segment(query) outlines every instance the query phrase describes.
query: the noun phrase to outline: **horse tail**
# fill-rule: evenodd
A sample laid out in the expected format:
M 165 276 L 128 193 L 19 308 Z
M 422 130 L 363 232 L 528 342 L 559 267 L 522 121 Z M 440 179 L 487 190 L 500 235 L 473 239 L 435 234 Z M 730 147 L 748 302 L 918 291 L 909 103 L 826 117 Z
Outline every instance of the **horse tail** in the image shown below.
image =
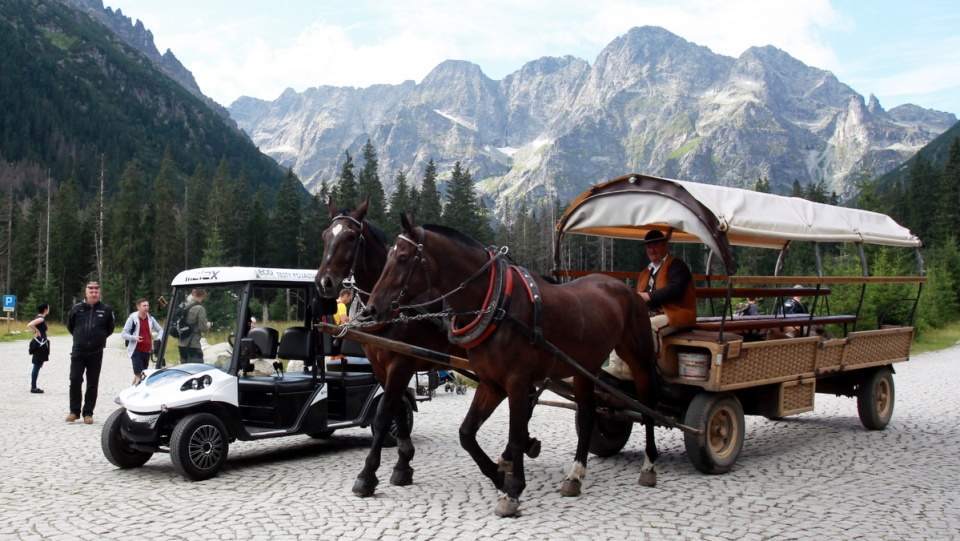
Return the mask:
M 643 371 L 639 373 L 631 367 L 634 374 L 634 380 L 640 400 L 648 404 L 655 404 L 663 394 L 662 380 L 658 363 L 651 325 L 646 304 L 640 296 L 631 290 L 631 299 L 630 308 L 626 311 L 628 316 L 625 322 L 624 335 L 623 341 L 635 358 L 636 362 Z M 639 396 L 643 394 L 642 379 L 643 375 L 647 375 L 646 396 Z

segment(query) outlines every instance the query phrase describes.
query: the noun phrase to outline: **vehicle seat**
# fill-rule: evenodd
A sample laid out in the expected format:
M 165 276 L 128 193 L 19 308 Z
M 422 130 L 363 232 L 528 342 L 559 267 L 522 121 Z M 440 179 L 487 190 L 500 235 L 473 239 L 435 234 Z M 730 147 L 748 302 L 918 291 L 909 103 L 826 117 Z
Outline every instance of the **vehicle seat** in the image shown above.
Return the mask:
M 247 338 L 253 339 L 255 347 L 253 357 L 263 359 L 275 359 L 277 356 L 279 332 L 271 327 L 260 326 L 252 329 L 247 333 Z
M 309 366 L 314 365 L 317 340 L 317 331 L 303 326 L 296 326 L 285 329 L 279 344 L 277 356 L 282 359 L 303 361 L 304 366 Z
M 327 355 L 333 356 L 344 355 L 342 356 L 365 357 L 367 356 L 359 342 L 346 339 L 335 339 L 331 334 L 323 333 L 324 346 L 324 350 Z

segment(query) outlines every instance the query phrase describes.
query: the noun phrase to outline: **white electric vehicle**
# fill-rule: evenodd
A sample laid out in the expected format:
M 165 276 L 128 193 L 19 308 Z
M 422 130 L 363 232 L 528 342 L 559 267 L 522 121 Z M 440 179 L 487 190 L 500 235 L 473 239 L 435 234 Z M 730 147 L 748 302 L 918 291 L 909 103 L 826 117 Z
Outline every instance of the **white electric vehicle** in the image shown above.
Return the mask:
M 155 453 L 169 453 L 176 471 L 191 481 L 214 477 L 226 462 L 230 442 L 304 434 L 316 438 L 328 438 L 337 429 L 371 426 L 383 391 L 358 344 L 347 341 L 335 346 L 329 335 L 319 333 L 313 326 L 336 307 L 318 296 L 314 283 L 315 270 L 223 267 L 186 270 L 175 277 L 164 337 L 153 344 L 157 356 L 154 369 L 145 371 L 138 383 L 122 391 L 115 400 L 120 406 L 104 424 L 101 436 L 102 452 L 111 463 L 122 469 L 142 467 Z M 211 328 L 200 334 L 204 362 L 180 363 L 179 340 L 169 334 L 178 308 L 195 288 L 207 291 L 202 303 Z M 405 399 L 406 411 L 411 427 L 416 404 L 415 383 L 408 388 Z M 388 445 L 396 445 L 394 424 L 385 439 Z

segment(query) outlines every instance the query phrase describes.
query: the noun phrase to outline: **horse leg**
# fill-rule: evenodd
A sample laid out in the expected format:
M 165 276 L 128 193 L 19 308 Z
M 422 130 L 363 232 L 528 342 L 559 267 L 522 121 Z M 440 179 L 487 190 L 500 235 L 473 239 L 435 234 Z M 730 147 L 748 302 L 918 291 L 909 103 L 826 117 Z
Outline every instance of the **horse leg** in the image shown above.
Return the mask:
M 587 460 L 596 414 L 595 387 L 593 381 L 583 376 L 575 376 L 573 381 L 575 398 L 577 403 L 576 422 L 578 441 L 574 462 L 568 475 L 561 484 L 560 493 L 564 496 L 576 497 L 580 495 L 583 477 L 585 477 Z
M 503 400 L 504 396 L 496 392 L 487 384 L 480 382 L 477 388 L 467 414 L 462 422 L 459 432 L 461 446 L 468 452 L 480 469 L 482 474 L 491 479 L 498 490 L 502 490 L 504 485 L 504 474 L 482 449 L 477 442 L 476 435 L 483 424 Z
M 509 430 L 508 451 L 513 458 L 512 471 L 509 481 L 505 487 L 505 494 L 500 500 L 495 510 L 496 515 L 502 517 L 511 517 L 519 514 L 520 498 L 526 484 L 523 463 L 523 455 L 530 446 L 528 423 L 531 416 L 528 388 L 508 390 L 509 414 L 510 426 Z
M 508 444 L 498 460 L 498 467 L 499 471 L 504 473 L 504 484 L 508 486 L 512 475 L 513 464 L 512 455 Z M 530 437 L 524 450 L 524 454 L 530 458 L 537 458 L 541 450 L 541 444 L 538 439 Z M 529 414 L 527 419 L 528 425 L 533 413 L 536 402 L 536 392 L 530 394 Z
M 395 477 L 397 469 L 404 469 L 409 470 L 408 476 L 409 480 L 406 484 L 412 483 L 412 469 L 408 465 L 414 454 L 414 450 L 410 436 L 410 428 L 406 421 L 402 405 L 403 392 L 406 386 L 406 381 L 401 381 L 403 370 L 393 370 L 388 372 L 383 394 L 380 400 L 373 422 L 373 438 L 370 450 L 361 471 L 356 480 L 352 490 L 355 495 L 362 497 L 368 497 L 373 495 L 379 482 L 376 473 L 380 466 L 384 440 L 391 421 L 397 419 L 398 425 L 398 451 L 400 458 L 395 469 Z M 395 482 L 391 477 L 392 484 L 404 484 Z M 403 417 L 402 421 L 398 417 Z
M 644 453 L 644 461 L 638 482 L 641 486 L 652 487 L 656 486 L 657 480 L 657 474 L 655 468 L 655 462 L 658 456 L 658 450 L 655 442 L 654 431 L 654 420 L 648 416 L 644 415 L 643 420 L 646 437 Z

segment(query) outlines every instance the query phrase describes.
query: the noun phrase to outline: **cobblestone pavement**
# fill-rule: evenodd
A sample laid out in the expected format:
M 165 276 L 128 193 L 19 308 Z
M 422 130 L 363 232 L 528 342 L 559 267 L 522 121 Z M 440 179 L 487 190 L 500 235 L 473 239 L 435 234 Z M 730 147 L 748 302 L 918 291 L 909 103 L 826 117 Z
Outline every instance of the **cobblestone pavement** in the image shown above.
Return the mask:
M 872 432 L 861 428 L 854 400 L 817 394 L 817 411 L 775 422 L 748 416 L 746 440 L 737 466 L 725 476 L 705 476 L 688 464 L 680 431 L 659 429 L 659 484 L 653 489 L 637 485 L 642 456 L 640 430 L 620 455 L 605 459 L 591 458 L 580 498 L 562 498 L 556 489 L 569 467 L 575 445 L 572 410 L 538 407 L 530 431 L 544 443 L 541 456 L 527 462 L 528 483 L 518 519 L 499 519 L 492 513 L 499 495 L 459 446 L 457 431 L 471 397 L 440 391 L 434 401 L 421 403 L 415 419 L 415 484 L 398 488 L 387 483 L 395 454 L 386 451 L 379 490 L 374 498 L 360 499 L 350 492 L 369 445 L 369 431 L 353 428 L 322 442 L 303 436 L 232 444 L 226 468 L 215 479 L 189 483 L 175 472 L 168 455 L 156 454 L 142 469 L 117 470 L 102 456 L 99 431 L 116 405 L 111 401 L 133 376 L 117 333 L 106 351 L 94 425 L 66 424 L 69 337 L 54 337 L 52 359 L 39 374 L 43 395 L 28 393 L 30 366 L 26 341 L 0 344 L 0 387 L 5 405 L 0 410 L 0 539 L 190 539 L 494 539 L 498 540 L 551 539 L 960 539 L 960 410 L 957 399 L 960 382 L 960 347 L 922 355 L 897 366 L 895 414 L 886 431 Z M 501 407 L 481 432 L 481 442 L 491 455 L 501 449 L 506 435 L 506 406 Z

